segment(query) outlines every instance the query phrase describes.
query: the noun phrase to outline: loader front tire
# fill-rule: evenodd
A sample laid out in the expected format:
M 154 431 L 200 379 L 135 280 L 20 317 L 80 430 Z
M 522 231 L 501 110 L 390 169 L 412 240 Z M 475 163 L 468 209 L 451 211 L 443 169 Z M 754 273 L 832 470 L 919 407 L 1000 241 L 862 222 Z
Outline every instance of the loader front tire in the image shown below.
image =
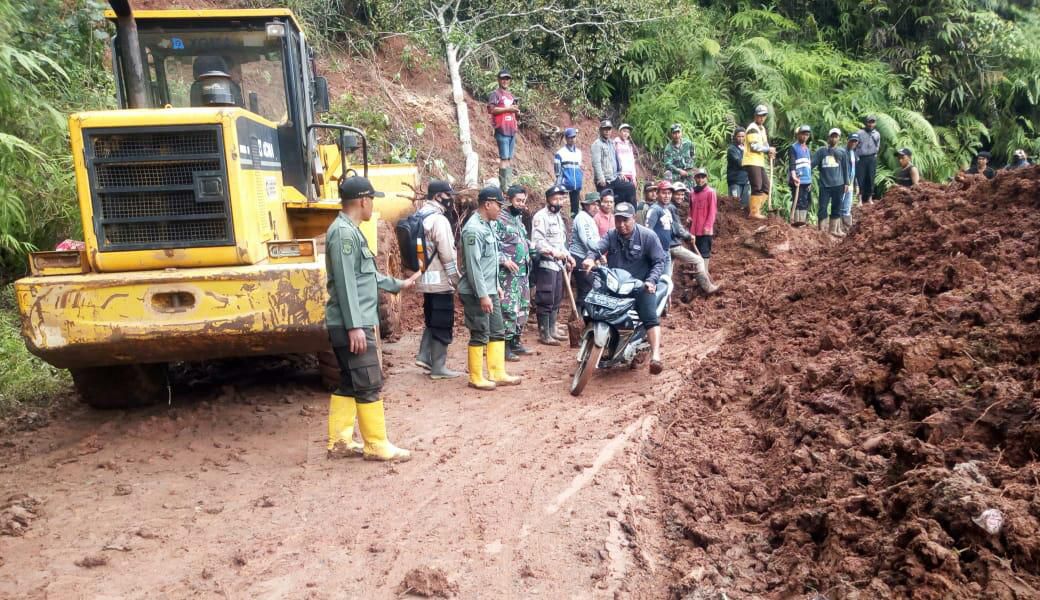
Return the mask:
M 136 408 L 165 402 L 169 400 L 167 364 L 154 364 L 124 365 L 70 369 L 74 385 L 82 401 L 92 407 L 103 410 Z
M 378 237 L 376 262 L 378 271 L 392 277 L 401 278 L 403 274 L 400 252 L 393 225 L 384 220 L 379 220 L 377 228 Z M 380 290 L 378 297 L 378 307 L 380 331 L 382 339 L 392 341 L 400 337 L 401 331 L 401 303 L 399 295 Z

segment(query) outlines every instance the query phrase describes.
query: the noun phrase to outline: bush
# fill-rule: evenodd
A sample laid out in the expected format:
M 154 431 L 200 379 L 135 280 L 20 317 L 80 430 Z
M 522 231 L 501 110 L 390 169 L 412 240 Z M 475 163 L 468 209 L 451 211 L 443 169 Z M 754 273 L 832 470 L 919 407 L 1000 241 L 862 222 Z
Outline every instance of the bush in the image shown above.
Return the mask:
M 56 395 L 69 390 L 71 385 L 71 378 L 66 370 L 54 368 L 29 353 L 20 334 L 19 320 L 15 306 L 13 286 L 7 284 L 0 294 L 0 356 L 5 357 L 0 363 L 0 416 L 19 408 L 31 405 L 41 405 L 50 402 Z

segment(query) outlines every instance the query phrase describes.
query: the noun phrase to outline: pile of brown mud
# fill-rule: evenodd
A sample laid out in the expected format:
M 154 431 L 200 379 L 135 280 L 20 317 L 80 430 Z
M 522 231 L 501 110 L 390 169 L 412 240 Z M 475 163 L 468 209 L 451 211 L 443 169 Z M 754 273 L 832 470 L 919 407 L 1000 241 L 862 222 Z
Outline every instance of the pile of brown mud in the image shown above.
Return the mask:
M 727 329 L 725 343 L 690 374 L 688 396 L 663 415 L 656 456 L 666 503 L 663 517 L 673 536 L 673 593 L 676 598 L 850 598 L 1040 598 L 1040 236 L 1040 167 L 1036 168 L 944 185 L 891 190 L 880 204 L 866 208 L 846 240 L 832 244 L 818 231 L 792 231 L 773 218 L 764 225 L 777 228 L 765 251 L 746 247 L 759 225 L 734 221 L 732 235 L 720 235 L 716 279 L 740 281 L 721 295 L 683 307 L 696 323 Z M 798 264 L 782 264 L 801 249 L 812 253 Z

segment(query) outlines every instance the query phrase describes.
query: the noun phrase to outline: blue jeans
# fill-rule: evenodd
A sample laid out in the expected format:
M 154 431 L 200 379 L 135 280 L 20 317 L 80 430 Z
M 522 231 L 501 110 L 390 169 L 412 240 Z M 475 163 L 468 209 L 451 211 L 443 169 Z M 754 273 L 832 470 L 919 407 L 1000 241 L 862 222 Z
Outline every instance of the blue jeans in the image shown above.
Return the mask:
M 849 191 L 845 193 L 842 200 L 841 211 L 841 217 L 847 217 L 851 216 L 851 212 L 853 197 L 853 193 L 851 185 Z
M 515 147 L 515 136 L 499 134 L 496 130 L 495 137 L 498 148 L 500 159 L 509 160 L 513 158 Z
M 819 208 L 817 216 L 819 220 L 829 219 L 839 219 L 841 215 L 841 210 L 842 200 L 844 193 L 844 186 L 834 186 L 832 187 L 822 187 L 819 194 Z M 828 218 L 828 206 L 830 209 Z
M 744 184 L 729 184 L 729 195 L 738 198 L 742 208 L 748 208 L 750 195 L 750 186 L 749 182 Z

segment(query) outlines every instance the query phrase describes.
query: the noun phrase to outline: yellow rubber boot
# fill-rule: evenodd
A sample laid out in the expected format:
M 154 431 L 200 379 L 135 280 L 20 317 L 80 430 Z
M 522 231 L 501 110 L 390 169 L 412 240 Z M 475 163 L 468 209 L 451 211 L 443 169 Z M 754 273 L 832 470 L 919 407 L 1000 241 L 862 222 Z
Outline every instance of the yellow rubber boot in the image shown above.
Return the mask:
M 766 219 L 767 217 L 761 212 L 768 196 L 759 194 L 750 196 L 750 212 L 749 216 L 753 219 Z
M 356 403 L 359 426 L 364 443 L 364 460 L 393 461 L 403 462 L 410 460 L 411 456 L 409 451 L 399 448 L 388 441 L 386 430 L 383 400 L 370 403 Z
M 471 346 L 468 346 L 468 360 L 469 386 L 481 390 L 492 390 L 496 387 L 495 383 L 484 378 L 484 346 Z M 489 364 L 490 362 L 490 349 L 489 351 Z
M 488 366 L 489 378 L 496 385 L 517 385 L 521 383 L 522 379 L 521 377 L 509 375 L 505 369 L 505 341 L 501 340 L 488 342 Z
M 353 433 L 356 414 L 356 403 L 353 397 L 332 394 L 330 398 L 328 424 L 328 436 L 327 449 L 329 458 L 341 458 L 351 456 L 361 456 L 363 445 L 353 439 Z

